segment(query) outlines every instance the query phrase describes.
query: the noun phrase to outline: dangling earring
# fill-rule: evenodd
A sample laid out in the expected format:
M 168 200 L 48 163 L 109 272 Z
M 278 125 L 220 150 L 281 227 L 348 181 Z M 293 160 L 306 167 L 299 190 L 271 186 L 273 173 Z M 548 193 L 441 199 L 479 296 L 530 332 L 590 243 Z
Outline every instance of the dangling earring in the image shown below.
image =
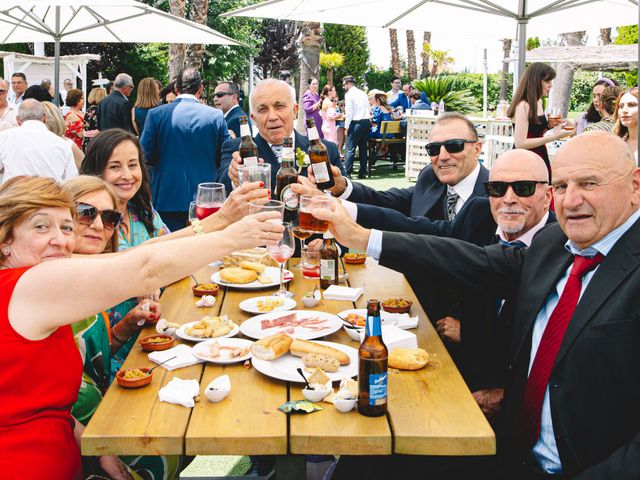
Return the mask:
M 11 252 L 9 248 L 7 247 L 5 247 L 1 249 L 2 253 L 5 257 L 6 257 L 10 256 Z

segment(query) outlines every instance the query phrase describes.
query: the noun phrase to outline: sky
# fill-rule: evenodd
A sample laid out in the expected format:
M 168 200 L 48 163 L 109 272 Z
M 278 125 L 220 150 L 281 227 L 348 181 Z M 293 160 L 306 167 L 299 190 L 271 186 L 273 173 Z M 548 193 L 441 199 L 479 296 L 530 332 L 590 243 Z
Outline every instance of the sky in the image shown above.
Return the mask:
M 466 69 L 472 73 L 483 73 L 483 50 L 487 48 L 487 63 L 489 73 L 498 73 L 502 67 L 502 42 L 494 37 L 464 36 L 458 32 L 454 34 L 432 33 L 431 45 L 435 50 L 449 50 L 449 55 L 453 57 L 456 61 L 452 71 L 462 71 Z M 389 30 L 377 28 L 367 28 L 371 63 L 383 68 L 390 66 Z M 406 32 L 398 29 L 398 37 L 400 56 L 406 58 Z M 423 31 L 414 31 L 416 46 L 418 69 L 422 63 L 419 55 L 423 39 Z M 587 31 L 587 45 L 597 45 L 600 32 L 596 31 Z M 615 36 L 615 27 L 611 33 Z M 548 38 L 540 38 L 542 42 Z M 553 41 L 558 38 L 549 38 Z

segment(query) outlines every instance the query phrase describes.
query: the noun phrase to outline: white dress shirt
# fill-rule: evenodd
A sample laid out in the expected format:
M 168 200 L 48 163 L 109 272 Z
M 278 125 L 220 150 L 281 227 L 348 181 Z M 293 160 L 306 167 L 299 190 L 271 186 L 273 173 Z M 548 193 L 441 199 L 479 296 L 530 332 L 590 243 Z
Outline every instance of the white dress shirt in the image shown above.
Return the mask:
M 70 144 L 62 138 L 49 131 L 43 122 L 36 120 L 27 120 L 19 127 L 10 129 L 0 132 L 0 171 L 4 170 L 3 182 L 13 177 L 21 175 L 34 175 L 51 177 L 60 182 L 78 174 Z
M 368 97 L 366 93 L 354 86 L 345 93 L 345 129 L 348 129 L 351 122 L 370 118 L 370 105 Z
M 0 131 L 8 128 L 17 127 L 17 108 L 12 105 L 8 103 L 3 113 L 0 117 Z

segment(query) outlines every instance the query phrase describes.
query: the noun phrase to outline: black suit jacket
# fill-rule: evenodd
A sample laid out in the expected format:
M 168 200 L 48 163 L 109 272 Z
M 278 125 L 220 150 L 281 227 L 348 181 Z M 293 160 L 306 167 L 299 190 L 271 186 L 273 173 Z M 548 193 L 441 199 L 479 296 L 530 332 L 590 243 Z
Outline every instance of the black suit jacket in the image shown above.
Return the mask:
M 640 479 L 640 329 L 640 222 L 636 222 L 618 241 L 595 272 L 574 313 L 564 337 L 549 379 L 552 420 L 560 457 L 565 475 L 581 479 Z M 537 314 L 573 260 L 564 247 L 567 237 L 555 223 L 540 231 L 528 250 L 497 245 L 478 247 L 458 240 L 396 233 L 384 233 L 380 264 L 402 272 L 420 272 L 491 296 L 515 298 L 514 332 L 510 350 L 510 371 L 498 429 L 499 453 L 509 451 L 514 445 L 530 356 L 532 330 Z
M 225 118 L 228 130 L 230 130 L 234 132 L 236 138 L 240 138 L 240 118 L 243 116 L 249 117 L 239 106 L 232 109 Z
M 240 138 L 226 140 L 222 147 L 221 164 L 218 173 L 218 177 L 217 181 L 225 185 L 228 193 L 233 189 L 228 173 L 228 169 L 234 152 L 239 150 Z M 268 143 L 262 138 L 260 134 L 256 134 L 254 140 L 258 148 L 258 155 L 267 163 L 271 165 L 271 185 L 272 195 L 275 194 L 277 173 L 280 167 L 278 160 Z M 343 167 L 337 147 L 333 142 L 322 140 L 323 144 L 327 147 L 329 159 L 332 165 L 337 166 L 341 171 L 344 176 L 346 174 Z M 294 130 L 295 140 L 294 148 L 299 148 L 306 153 L 309 147 L 309 143 L 307 137 L 300 134 Z M 301 175 L 306 176 L 306 169 L 302 169 Z
M 98 130 L 102 131 L 111 128 L 119 128 L 131 133 L 135 133 L 132 122 L 131 113 L 133 106 L 129 100 L 120 92 L 115 89 L 99 103 L 97 113 L 97 122 Z

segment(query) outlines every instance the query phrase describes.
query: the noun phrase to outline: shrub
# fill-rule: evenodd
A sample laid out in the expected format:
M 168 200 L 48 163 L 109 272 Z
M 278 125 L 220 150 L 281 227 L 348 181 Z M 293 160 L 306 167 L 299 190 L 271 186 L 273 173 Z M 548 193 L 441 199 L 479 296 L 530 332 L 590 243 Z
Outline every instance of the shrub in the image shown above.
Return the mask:
M 478 111 L 481 107 L 478 101 L 469 90 L 461 88 L 454 75 L 437 75 L 439 76 L 430 77 L 423 80 L 418 80 L 413 82 L 414 87 L 420 91 L 424 92 L 432 102 L 444 102 L 446 111 L 456 111 L 464 114 Z

